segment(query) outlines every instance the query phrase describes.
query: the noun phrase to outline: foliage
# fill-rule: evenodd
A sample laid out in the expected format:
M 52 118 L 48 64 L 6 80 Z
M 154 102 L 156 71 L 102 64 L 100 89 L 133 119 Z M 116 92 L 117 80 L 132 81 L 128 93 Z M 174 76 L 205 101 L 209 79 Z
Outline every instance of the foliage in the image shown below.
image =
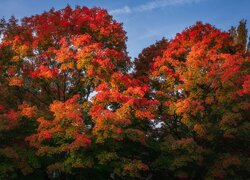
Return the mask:
M 160 129 L 168 137 L 170 133 L 170 140 L 165 138 L 160 143 L 162 147 L 161 154 L 155 163 L 159 165 L 156 168 L 168 167 L 164 171 L 175 177 L 184 178 L 196 178 L 200 179 L 209 178 L 231 178 L 237 176 L 243 179 L 247 177 L 247 169 L 245 164 L 249 163 L 247 154 L 249 143 L 247 139 L 249 135 L 249 92 L 243 90 L 246 85 L 249 74 L 249 55 L 246 54 L 244 49 L 240 50 L 234 43 L 228 33 L 222 32 L 208 24 L 203 24 L 199 22 L 179 34 L 170 42 L 162 57 L 158 57 L 153 66 L 152 78 L 160 80 L 160 89 L 161 93 L 158 97 L 162 105 L 158 118 L 163 125 Z M 235 160 L 226 160 L 227 158 Z
M 199 22 L 178 34 L 171 40 L 163 39 L 144 49 L 135 61 L 131 62 L 126 50 L 126 34 L 121 24 L 116 22 L 104 9 L 81 7 L 72 8 L 68 6 L 60 11 L 52 9 L 39 15 L 23 18 L 20 23 L 12 16 L 9 21 L 1 20 L 0 25 L 1 40 L 0 45 L 0 90 L 2 94 L 0 98 L 0 179 L 145 179 L 247 179 L 249 172 L 249 130 L 250 58 L 246 43 L 247 34 L 246 21 L 241 21 L 238 28 L 232 28 L 230 32 L 223 32 L 210 25 Z M 129 73 L 132 67 L 134 68 L 133 73 Z

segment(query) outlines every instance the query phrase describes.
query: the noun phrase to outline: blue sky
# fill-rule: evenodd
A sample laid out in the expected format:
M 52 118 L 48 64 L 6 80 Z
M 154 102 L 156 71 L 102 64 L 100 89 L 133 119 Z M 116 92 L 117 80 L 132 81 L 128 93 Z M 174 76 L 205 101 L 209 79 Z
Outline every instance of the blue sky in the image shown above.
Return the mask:
M 0 0 L 0 17 L 8 18 L 12 15 L 14 15 L 18 18 L 22 18 L 22 17 L 40 13 L 49 10 L 52 6 L 56 9 L 60 9 L 64 7 L 68 4 L 73 7 L 76 5 L 91 7 L 95 6 L 104 8 L 109 10 L 116 20 L 123 23 L 128 36 L 128 40 L 127 44 L 129 53 L 131 57 L 136 57 L 141 51 L 144 48 L 155 42 L 156 40 L 160 40 L 163 36 L 169 39 L 174 37 L 176 33 L 181 32 L 186 27 L 193 25 L 196 21 L 200 21 L 212 24 L 218 28 L 224 30 L 228 30 L 232 25 L 236 26 L 241 18 L 248 20 L 248 28 L 250 32 L 250 0 Z

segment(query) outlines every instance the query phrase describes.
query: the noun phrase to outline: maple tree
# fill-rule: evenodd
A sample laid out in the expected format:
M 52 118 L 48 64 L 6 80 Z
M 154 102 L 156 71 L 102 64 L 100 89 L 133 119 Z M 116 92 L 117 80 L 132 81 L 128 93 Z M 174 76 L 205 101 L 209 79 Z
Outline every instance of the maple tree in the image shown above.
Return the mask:
M 249 126 L 250 58 L 245 46 L 246 42 L 236 43 L 232 32 L 223 32 L 210 25 L 199 22 L 178 34 L 171 40 L 162 39 L 144 50 L 132 63 L 126 51 L 126 34 L 121 24 L 117 22 L 104 9 L 98 8 L 77 7 L 73 9 L 68 6 L 60 10 L 51 10 L 38 15 L 23 18 L 20 22 L 12 16 L 7 22 L 3 18 L 0 23 L 0 90 L 3 95 L 0 98 L 0 179 L 30 178 L 51 179 L 161 179 L 165 178 L 178 179 L 231 178 L 237 176 L 241 179 L 247 178 L 248 168 Z M 129 73 L 132 67 L 134 72 Z
M 140 76 L 145 76 L 145 78 L 147 78 L 151 69 L 152 68 L 147 68 L 152 66 L 155 60 L 158 56 L 162 56 L 163 52 L 167 49 L 168 45 L 168 39 L 167 41 L 164 37 L 162 40 L 158 41 L 154 44 L 142 50 L 142 51 L 134 61 L 135 71 L 134 75 L 137 77 Z
M 106 10 L 97 8 L 89 9 L 85 7 L 77 7 L 72 10 L 68 5 L 67 8 L 57 11 L 53 9 L 40 15 L 24 18 L 20 24 L 13 16 L 7 23 L 2 19 L 1 31 L 2 35 L 1 50 L 1 92 L 5 95 L 1 97 L 1 107 L 2 115 L 5 119 L 1 128 L 5 131 L 11 127 L 21 127 L 19 115 L 24 115 L 28 119 L 33 118 L 37 122 L 26 120 L 24 126 L 28 128 L 28 124 L 33 127 L 24 137 L 18 136 L 19 144 L 36 148 L 36 155 L 41 156 L 51 156 L 52 151 L 56 154 L 52 157 L 51 164 L 47 164 L 49 170 L 53 169 L 69 171 L 66 167 L 67 165 L 61 167 L 58 161 L 53 163 L 53 161 L 69 151 L 73 153 L 65 157 L 64 163 L 68 163 L 73 167 L 82 166 L 80 157 L 76 156 L 77 151 L 83 147 L 88 147 L 91 142 L 88 132 L 93 126 L 88 110 L 91 103 L 88 101 L 96 86 L 101 83 L 109 80 L 114 72 L 126 72 L 130 65 L 129 59 L 127 55 L 125 42 L 126 37 L 121 25 L 114 20 L 108 15 Z M 32 107 L 27 110 L 21 108 L 21 112 L 17 111 L 19 106 L 25 102 L 25 106 L 31 105 Z M 14 167 L 10 167 L 2 170 L 8 174 L 8 170 L 14 171 Z M 33 107 L 37 110 L 37 114 L 34 118 L 31 116 L 33 112 Z M 2 144 L 3 151 L 10 146 Z M 8 140 L 7 136 L 3 133 L 2 138 Z M 69 163 L 74 160 L 74 165 Z M 74 155 L 76 159 L 71 159 Z M 17 145 L 17 143 L 9 143 L 12 144 Z
M 249 57 L 244 49 L 239 49 L 237 44 L 235 44 L 229 33 L 223 32 L 208 24 L 203 24 L 199 22 L 193 26 L 176 35 L 174 39 L 169 42 L 168 47 L 164 52 L 162 56 L 155 57 L 151 72 L 149 76 L 152 82 L 158 81 L 158 85 L 152 87 L 152 94 L 159 102 L 158 112 L 156 122 L 162 125 L 157 130 L 159 141 L 161 147 L 159 151 L 160 155 L 153 164 L 156 171 L 164 177 L 188 178 L 195 178 L 202 179 L 206 177 L 217 178 L 230 178 L 236 176 L 243 179 L 247 177 L 247 159 L 249 127 L 249 91 L 243 90 L 248 86 L 249 70 Z

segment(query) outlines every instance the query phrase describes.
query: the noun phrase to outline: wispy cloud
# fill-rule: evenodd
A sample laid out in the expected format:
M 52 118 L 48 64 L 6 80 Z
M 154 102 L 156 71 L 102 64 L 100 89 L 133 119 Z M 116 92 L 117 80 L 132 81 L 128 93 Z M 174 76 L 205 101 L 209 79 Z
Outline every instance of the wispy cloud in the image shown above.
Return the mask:
M 132 9 L 128 6 L 124 6 L 124 7 L 116 9 L 110 11 L 111 14 L 128 14 L 132 12 Z
M 132 13 L 139 12 L 149 11 L 155 9 L 162 8 L 170 6 L 180 6 L 188 4 L 194 4 L 205 0 L 153 0 L 155 1 L 147 2 L 147 3 L 136 6 L 135 7 L 125 6 L 121 8 L 110 10 L 110 13 L 114 15 L 124 14 L 128 14 Z

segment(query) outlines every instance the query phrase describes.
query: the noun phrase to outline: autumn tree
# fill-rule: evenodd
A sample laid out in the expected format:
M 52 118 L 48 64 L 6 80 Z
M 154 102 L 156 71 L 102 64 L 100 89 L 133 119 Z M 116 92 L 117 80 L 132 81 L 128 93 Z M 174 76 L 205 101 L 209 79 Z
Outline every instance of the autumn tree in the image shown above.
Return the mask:
M 198 23 L 179 34 L 171 41 L 161 57 L 157 57 L 153 65 L 153 69 L 150 75 L 152 81 L 158 80 L 160 84 L 158 91 L 153 92 L 155 96 L 162 106 L 158 108 L 157 118 L 161 125 L 158 131 L 159 142 L 161 147 L 159 158 L 153 164 L 157 176 L 161 177 L 180 178 L 231 178 L 237 176 L 243 179 L 247 177 L 247 164 L 249 163 L 247 159 L 249 127 L 249 93 L 246 89 L 249 80 L 249 56 L 246 56 L 244 50 L 239 50 L 232 40 L 229 33 L 223 32 L 208 24 L 203 24 L 199 22 Z
M 95 87 L 104 82 L 110 81 L 114 72 L 126 73 L 130 65 L 127 55 L 125 42 L 126 36 L 121 24 L 117 23 L 105 10 L 97 8 L 89 9 L 85 7 L 77 7 L 72 10 L 69 6 L 64 9 L 56 11 L 52 9 L 48 12 L 30 17 L 23 18 L 20 24 L 13 16 L 7 23 L 2 19 L 1 28 L 2 41 L 0 50 L 1 54 L 1 92 L 5 95 L 0 97 L 1 105 L 1 137 L 7 143 L 1 143 L 1 151 L 3 155 L 17 163 L 18 156 L 17 147 L 19 145 L 25 147 L 29 145 L 35 150 L 38 157 L 47 158 L 46 161 L 40 161 L 41 169 L 45 167 L 44 172 L 48 168 L 49 173 L 56 176 L 62 172 L 69 172 L 73 168 L 90 167 L 93 163 L 89 160 L 89 156 L 85 156 L 82 152 L 86 148 L 92 143 L 90 132 L 94 125 L 88 112 L 91 105 L 90 99 Z M 1 174 L 8 174 L 12 171 L 16 171 L 25 165 L 7 165 L 12 161 L 6 160 L 7 164 L 3 161 L 1 168 Z M 8 140 L 11 135 L 13 140 L 17 137 L 9 129 L 16 126 L 15 132 L 18 138 L 13 142 Z M 19 134 L 24 125 L 27 128 L 24 135 Z M 20 116 L 25 116 L 26 120 L 22 120 Z M 9 148 L 13 148 L 15 152 L 10 152 Z M 31 172 L 33 168 L 29 168 L 27 173 Z M 22 108 L 28 108 L 23 113 Z M 11 132 L 9 136 L 5 131 Z M 31 114 L 36 112 L 33 110 L 36 109 L 37 114 Z
M 142 51 L 134 61 L 135 71 L 135 76 L 144 76 L 148 77 L 150 69 L 151 69 L 150 66 L 152 66 L 155 60 L 158 56 L 162 56 L 164 50 L 166 50 L 168 46 L 168 41 L 164 38 L 163 37 L 160 41 L 156 41 L 155 43 L 144 49 Z

